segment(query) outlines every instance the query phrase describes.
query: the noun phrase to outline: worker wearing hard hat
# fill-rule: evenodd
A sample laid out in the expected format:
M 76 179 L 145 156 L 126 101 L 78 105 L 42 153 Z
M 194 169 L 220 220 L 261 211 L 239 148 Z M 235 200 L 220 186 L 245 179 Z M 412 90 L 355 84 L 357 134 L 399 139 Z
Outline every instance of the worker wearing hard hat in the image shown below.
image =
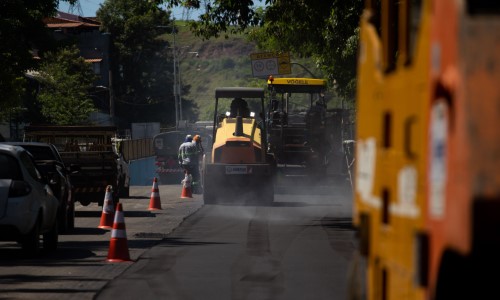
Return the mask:
M 178 161 L 181 166 L 188 174 L 192 174 L 193 178 L 195 177 L 195 172 L 197 173 L 199 163 L 198 162 L 198 152 L 195 141 L 194 143 L 192 135 L 187 135 L 184 141 L 180 146 L 178 152 Z
M 200 160 L 202 158 L 204 153 L 204 149 L 202 144 L 202 140 L 200 135 L 196 135 L 193 137 L 193 141 L 195 142 L 199 156 Z
M 194 171 L 193 176 L 193 193 L 197 194 L 202 193 L 202 189 L 201 185 L 200 174 L 199 162 L 203 160 L 204 151 L 202 143 L 202 140 L 200 135 L 195 135 L 193 138 L 193 142 L 196 146 L 197 152 L 198 161 L 198 165 Z

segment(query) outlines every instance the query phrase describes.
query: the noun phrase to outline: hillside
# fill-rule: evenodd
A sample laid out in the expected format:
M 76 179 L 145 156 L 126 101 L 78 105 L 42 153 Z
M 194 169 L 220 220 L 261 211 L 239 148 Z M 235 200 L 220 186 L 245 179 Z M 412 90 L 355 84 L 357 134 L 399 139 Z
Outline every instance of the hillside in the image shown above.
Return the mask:
M 183 107 L 188 108 L 190 100 L 195 106 L 194 111 L 198 113 L 198 120 L 212 120 L 215 87 L 230 86 L 266 86 L 266 80 L 262 78 L 254 78 L 252 74 L 250 54 L 265 51 L 257 49 L 254 44 L 248 42 L 243 35 L 231 36 L 228 40 L 223 37 L 205 41 L 195 36 L 189 30 L 183 23 L 177 22 L 179 29 L 176 39 L 176 45 L 179 50 L 181 79 L 183 87 L 182 95 Z M 292 61 L 297 61 L 304 65 L 315 74 L 321 74 L 309 60 L 294 60 L 292 56 Z M 295 65 L 290 76 L 308 76 L 307 72 Z M 190 121 L 197 121 L 195 116 L 187 114 Z M 172 35 L 165 35 L 164 38 L 172 41 Z M 198 56 L 193 53 L 188 52 L 197 52 Z

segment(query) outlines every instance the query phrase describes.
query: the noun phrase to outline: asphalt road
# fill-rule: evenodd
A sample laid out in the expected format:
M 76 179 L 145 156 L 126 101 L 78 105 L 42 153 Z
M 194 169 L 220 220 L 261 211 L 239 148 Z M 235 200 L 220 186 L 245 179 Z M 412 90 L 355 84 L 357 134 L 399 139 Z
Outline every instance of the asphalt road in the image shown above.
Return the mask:
M 98 228 L 103 208 L 94 203 L 85 207 L 77 205 L 76 209 L 75 230 L 67 234 L 59 236 L 59 248 L 54 254 L 43 253 L 39 258 L 31 259 L 24 257 L 16 243 L 0 242 L 0 299 L 91 299 L 110 281 L 130 267 L 135 262 L 108 263 L 107 258 L 110 242 L 110 231 Z M 180 199 L 181 185 L 159 185 L 162 210 L 148 211 L 152 186 L 135 186 L 131 188 L 130 198 L 120 200 L 123 206 L 126 229 L 126 234 L 130 256 L 134 262 L 147 250 L 161 241 L 188 216 L 197 211 L 203 204 L 200 195 L 196 195 L 191 199 Z
M 351 228 L 351 199 L 335 191 L 331 187 L 315 186 L 285 194 L 276 194 L 274 206 L 214 205 L 204 206 L 184 222 L 159 244 L 143 254 L 137 262 L 97 294 L 97 299 L 239 299 L 347 299 L 347 282 L 348 272 L 354 249 L 354 233 Z
M 263 299 L 345 299 L 347 271 L 353 248 L 353 233 L 351 229 L 351 199 L 344 194 L 328 186 L 309 188 L 279 189 L 272 207 L 217 205 L 203 206 L 201 194 L 189 199 L 180 199 L 181 185 L 159 185 L 162 210 L 149 211 L 151 187 L 132 187 L 130 198 L 121 200 L 124 210 L 128 248 L 132 262 L 111 263 L 106 260 L 110 242 L 110 231 L 98 228 L 103 209 L 95 204 L 76 208 L 76 230 L 60 236 L 59 249 L 54 253 L 43 253 L 38 259 L 24 258 L 17 243 L 0 242 L 0 299 L 110 299 L 118 297 L 129 299 Z

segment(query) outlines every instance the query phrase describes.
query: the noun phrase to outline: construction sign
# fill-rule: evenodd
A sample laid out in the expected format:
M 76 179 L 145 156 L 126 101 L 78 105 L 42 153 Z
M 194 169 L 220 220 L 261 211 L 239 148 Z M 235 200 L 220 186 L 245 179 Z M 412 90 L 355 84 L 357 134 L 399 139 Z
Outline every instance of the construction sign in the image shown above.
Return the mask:
M 252 67 L 252 72 L 254 77 L 266 77 L 266 78 L 270 75 L 279 75 L 290 74 L 291 72 L 290 56 L 288 52 L 281 53 L 277 52 L 265 52 L 263 53 L 254 53 L 250 55 L 251 59 Z

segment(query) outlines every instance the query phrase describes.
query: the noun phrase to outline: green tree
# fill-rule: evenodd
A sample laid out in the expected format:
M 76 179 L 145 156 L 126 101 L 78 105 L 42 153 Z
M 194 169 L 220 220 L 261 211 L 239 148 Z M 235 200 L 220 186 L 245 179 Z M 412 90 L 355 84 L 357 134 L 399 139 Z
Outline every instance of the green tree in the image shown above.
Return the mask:
M 49 123 L 57 125 L 79 125 L 88 123 L 88 118 L 90 113 L 96 110 L 88 92 L 97 78 L 89 64 L 85 62 L 84 58 L 79 56 L 79 50 L 75 46 L 67 48 L 64 48 L 56 52 L 47 52 L 44 56 L 40 66 L 38 78 L 41 83 L 41 90 L 38 96 L 38 100 L 41 106 L 41 113 L 46 118 Z
M 157 121 L 167 123 L 173 123 L 174 117 L 174 101 L 172 88 L 173 82 L 172 64 L 168 56 L 172 52 L 167 42 L 158 36 L 172 32 L 169 12 L 161 9 L 152 1 L 120 0 L 106 0 L 97 12 L 97 17 L 102 23 L 102 30 L 110 33 L 113 41 L 112 61 L 113 82 L 116 98 L 116 113 L 119 118 L 132 122 Z
M 356 60 L 358 45 L 358 26 L 363 4 L 362 0 L 347 1 L 343 0 L 311 0 L 305 1 L 283 0 L 265 0 L 266 8 L 256 7 L 253 0 L 229 0 L 227 1 L 209 1 L 200 19 L 190 22 L 191 28 L 196 34 L 205 38 L 217 37 L 222 34 L 226 34 L 246 32 L 253 41 L 257 42 L 258 47 L 266 50 L 289 51 L 301 57 L 313 57 L 318 65 L 327 75 L 331 85 L 335 79 L 341 93 L 348 98 L 353 98 L 355 89 Z M 171 6 L 181 5 L 193 8 L 200 8 L 201 0 L 164 0 Z
M 59 0 L 1 0 L 0 5 L 0 96 L 0 120 L 5 118 L 12 109 L 16 109 L 21 105 L 21 101 L 25 88 L 26 81 L 24 75 L 27 70 L 35 68 L 36 62 L 33 58 L 32 51 L 36 49 L 43 51 L 48 41 L 50 41 L 45 25 L 42 21 L 44 18 L 56 14 Z M 67 0 L 66 2 L 74 3 L 77 0 Z

